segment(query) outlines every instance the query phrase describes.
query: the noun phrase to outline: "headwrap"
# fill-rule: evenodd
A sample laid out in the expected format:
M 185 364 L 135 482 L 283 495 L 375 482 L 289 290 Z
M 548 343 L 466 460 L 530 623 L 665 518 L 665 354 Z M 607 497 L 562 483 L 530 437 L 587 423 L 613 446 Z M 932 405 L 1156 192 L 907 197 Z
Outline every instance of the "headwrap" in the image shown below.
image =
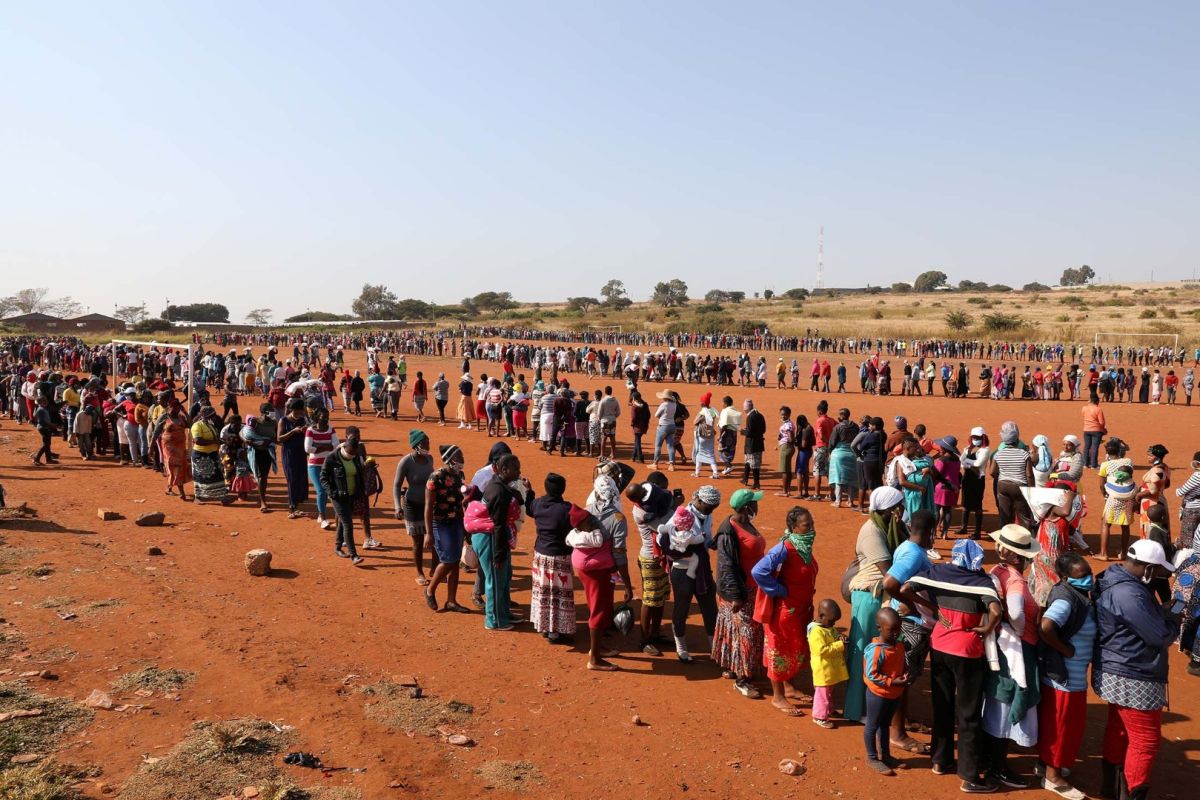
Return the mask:
M 455 445 L 442 445 L 439 449 L 439 454 L 441 459 L 444 464 L 448 465 L 457 457 L 461 454 L 461 449 Z
M 904 501 L 903 492 L 893 487 L 887 486 L 882 486 L 873 490 L 869 499 L 869 511 L 875 512 L 889 509 Z
M 1003 423 L 1000 427 L 1000 436 L 1002 443 L 1015 446 L 1019 440 L 1019 429 L 1016 423 L 1010 420 Z
M 427 435 L 422 431 L 418 429 L 411 429 L 408 437 L 410 446 L 415 449 L 422 441 L 428 441 Z
M 803 534 L 793 532 L 789 530 L 783 535 L 783 541 L 790 543 L 806 564 L 812 564 L 812 547 L 815 536 L 815 531 L 811 531 Z
M 715 486 L 709 485 L 705 485 L 698 488 L 695 493 L 695 498 L 699 501 L 708 505 L 719 506 L 721 501 L 721 493 Z
M 712 396 L 712 392 L 706 392 L 700 396 L 700 404 L 703 406 L 708 406 L 711 404 Z
M 901 430 L 907 430 L 907 420 L 905 416 L 898 415 L 894 419 L 897 428 Z
M 961 568 L 973 571 L 977 571 L 981 569 L 984 558 L 984 551 L 978 543 L 970 539 L 964 539 L 955 543 L 952 549 L 951 562 Z
M 1049 472 L 1052 466 L 1052 455 L 1048 445 L 1048 438 L 1042 434 L 1038 434 L 1033 438 L 1032 443 L 1035 448 L 1036 462 L 1032 467 L 1039 472 Z
M 595 514 L 601 514 L 612 508 L 616 508 L 620 493 L 616 483 L 610 476 L 603 474 L 596 477 L 594 481 L 593 491 Z
M 592 515 L 587 510 L 576 505 L 572 504 L 568 514 L 570 524 L 572 528 L 576 529 Z

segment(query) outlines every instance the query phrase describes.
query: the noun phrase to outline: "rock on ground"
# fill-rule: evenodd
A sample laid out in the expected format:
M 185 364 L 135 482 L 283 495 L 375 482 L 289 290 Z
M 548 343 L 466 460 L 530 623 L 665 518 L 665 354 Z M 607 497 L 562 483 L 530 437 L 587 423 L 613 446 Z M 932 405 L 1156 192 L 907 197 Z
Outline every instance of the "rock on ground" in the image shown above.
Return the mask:
M 139 516 L 135 521 L 135 525 L 146 527 L 153 527 L 160 526 L 164 523 L 165 515 L 163 512 L 149 512 Z
M 248 573 L 253 576 L 265 576 L 269 574 L 271 570 L 272 555 L 270 551 L 263 549 L 256 549 L 248 552 L 245 557 L 245 567 Z

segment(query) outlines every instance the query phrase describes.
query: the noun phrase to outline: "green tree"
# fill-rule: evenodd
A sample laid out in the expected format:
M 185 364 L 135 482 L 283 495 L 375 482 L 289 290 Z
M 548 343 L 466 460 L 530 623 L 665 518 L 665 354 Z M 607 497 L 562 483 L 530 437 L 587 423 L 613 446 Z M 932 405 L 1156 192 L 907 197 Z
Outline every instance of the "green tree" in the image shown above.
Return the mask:
M 669 281 L 656 283 L 652 294 L 651 301 L 666 308 L 686 306 L 688 302 L 688 288 L 686 283 L 680 279 L 674 278 Z
M 600 305 L 600 301 L 597 298 L 580 296 L 582 297 L 571 297 L 567 298 L 567 309 L 574 311 L 578 311 L 585 314 L 589 309 Z
M 480 293 L 471 298 L 472 305 L 482 312 L 490 312 L 497 314 L 510 309 L 518 307 L 518 303 L 513 300 L 510 292 L 498 292 L 491 291 Z
M 1063 271 L 1059 284 L 1065 286 L 1081 286 L 1087 284 L 1095 278 L 1095 273 L 1090 266 L 1084 265 L 1078 268 L 1069 268 Z
M 940 287 L 947 285 L 947 277 L 945 273 L 937 270 L 931 270 L 922 273 L 916 277 L 912 285 L 913 291 L 920 293 L 926 293 L 931 292 Z
M 130 325 L 135 325 L 146 319 L 149 315 L 145 303 L 137 306 L 130 306 L 118 307 L 114 312 L 114 316 Z
M 961 280 L 957 285 L 958 290 L 963 291 L 988 291 L 988 284 L 985 282 L 981 282 L 966 280 Z
M 728 293 L 723 290 L 714 289 L 707 292 L 704 297 L 705 302 L 711 304 L 720 304 L 731 301 Z
M 1044 284 L 1037 282 L 1026 283 L 1022 288 L 1022 291 L 1033 292 L 1049 291 L 1050 287 Z
M 910 292 L 913 288 L 910 284 L 903 282 L 895 282 L 890 287 L 892 293 L 903 294 Z
M 284 322 L 293 323 L 309 323 L 339 321 L 348 321 L 355 318 L 353 316 L 321 311 L 308 311 L 301 314 L 295 315 L 285 318 Z
M 962 332 L 967 330 L 971 324 L 971 319 L 969 315 L 960 310 L 948 312 L 945 317 L 945 321 L 948 328 L 955 332 Z
M 259 326 L 265 326 L 270 324 L 270 320 L 273 313 L 272 309 L 268 308 L 257 308 L 249 311 L 246 316 L 246 322 L 252 325 Z
M 604 284 L 600 291 L 600 295 L 603 301 L 602 304 L 607 308 L 618 310 L 626 308 L 632 304 L 632 300 L 628 296 L 623 282 L 617 279 L 611 279 Z
M 783 292 L 783 297 L 792 300 L 802 301 L 808 298 L 810 293 L 807 289 L 801 288 L 793 288 Z
M 227 307 L 218 303 L 191 303 L 193 304 L 169 305 L 162 313 L 162 318 L 171 322 L 208 322 L 229 323 L 229 312 Z
M 762 293 L 763 298 L 768 301 L 772 299 L 775 295 L 774 291 L 770 289 L 765 289 Z
M 358 319 L 395 319 L 399 318 L 396 295 L 388 290 L 385 285 L 364 284 L 359 296 L 351 303 L 351 310 Z

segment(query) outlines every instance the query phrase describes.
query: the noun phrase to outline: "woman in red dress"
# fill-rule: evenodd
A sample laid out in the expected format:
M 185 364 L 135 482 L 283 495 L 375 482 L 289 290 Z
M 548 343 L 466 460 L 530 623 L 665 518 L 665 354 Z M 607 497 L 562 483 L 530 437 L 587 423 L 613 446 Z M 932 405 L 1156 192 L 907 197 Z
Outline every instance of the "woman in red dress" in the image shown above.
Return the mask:
M 718 610 L 712 649 L 713 660 L 723 669 L 725 677 L 733 677 L 736 691 L 749 698 L 757 699 L 762 696 L 752 680 L 762 672 L 764 635 L 763 626 L 753 618 L 757 587 L 750 571 L 762 558 L 765 551 L 765 540 L 751 522 L 758 509 L 754 491 L 740 496 L 735 492 L 732 502 L 738 502 L 733 514 L 720 526 L 716 533 Z
M 753 618 L 764 626 L 765 634 L 764 664 L 773 689 L 772 705 L 790 716 L 801 716 L 801 712 L 788 700 L 800 696 L 791 683 L 808 660 L 807 626 L 812 621 L 814 612 L 813 603 L 818 565 L 811 551 L 815 535 L 811 513 L 802 506 L 795 506 L 788 512 L 786 533 L 780 543 L 767 552 L 751 570 L 751 574 L 759 589 Z

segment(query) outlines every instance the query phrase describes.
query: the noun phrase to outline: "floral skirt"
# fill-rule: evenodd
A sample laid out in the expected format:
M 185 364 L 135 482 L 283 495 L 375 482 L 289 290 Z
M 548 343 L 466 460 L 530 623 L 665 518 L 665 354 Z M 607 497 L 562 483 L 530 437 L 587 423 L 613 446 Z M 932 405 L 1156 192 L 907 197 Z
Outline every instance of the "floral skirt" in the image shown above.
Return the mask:
M 573 584 L 574 578 L 570 556 L 552 556 L 544 555 L 534 552 L 531 568 L 532 587 L 530 617 L 536 631 L 542 633 L 574 634 L 577 626 Z
M 742 610 L 735 613 L 731 602 L 718 597 L 718 610 L 712 648 L 712 659 L 723 669 L 733 673 L 739 677 L 755 677 L 761 674 L 763 666 L 764 640 L 763 626 L 752 619 L 754 608 L 754 596 L 751 588 L 751 594 Z

